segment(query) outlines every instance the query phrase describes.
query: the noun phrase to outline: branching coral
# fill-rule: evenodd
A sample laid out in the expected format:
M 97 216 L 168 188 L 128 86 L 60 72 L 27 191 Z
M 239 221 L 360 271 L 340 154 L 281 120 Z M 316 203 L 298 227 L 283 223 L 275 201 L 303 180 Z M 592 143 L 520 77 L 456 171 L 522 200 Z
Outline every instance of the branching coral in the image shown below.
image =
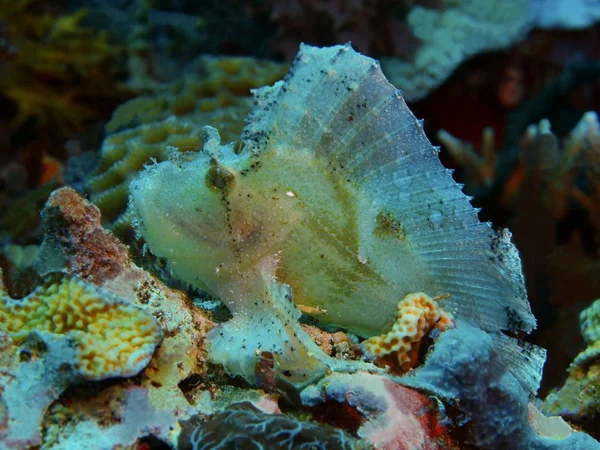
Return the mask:
M 475 151 L 474 147 L 470 143 L 462 141 L 453 136 L 445 130 L 438 131 L 437 138 L 459 166 L 468 172 L 468 176 L 466 179 L 465 187 L 467 192 L 472 192 L 482 186 L 490 186 L 493 180 L 495 165 L 495 159 L 494 130 L 491 128 L 486 128 L 482 134 L 482 144 L 479 152 Z
M 438 136 L 458 166 L 457 179 L 466 185 L 466 193 L 473 196 L 487 218 L 511 229 L 522 259 L 529 298 L 541 328 L 534 339 L 536 343 L 549 349 L 544 378 L 544 391 L 564 382 L 565 370 L 577 355 L 578 347 L 583 344 L 577 331 L 579 312 L 600 296 L 599 259 L 600 223 L 597 212 L 600 197 L 598 167 L 600 151 L 597 114 L 593 112 L 584 113 L 587 108 L 597 107 L 593 94 L 600 74 L 600 65 L 595 57 L 571 42 L 565 46 L 575 49 L 573 53 L 565 52 L 564 43 L 553 41 L 544 45 L 552 51 L 568 55 L 568 64 L 540 70 L 545 76 L 533 75 L 530 68 L 528 78 L 537 79 L 535 83 L 529 82 L 530 94 L 525 102 L 496 122 L 497 145 L 491 149 L 485 135 L 480 152 L 474 152 L 468 143 L 458 143 L 458 156 L 454 150 L 457 142 L 444 133 Z M 492 166 L 492 176 L 482 177 L 482 169 Z M 536 35 L 531 41 L 536 42 L 544 36 Z M 491 158 L 480 157 L 481 153 L 489 153 Z M 523 57 L 519 50 L 516 60 Z
M 0 13 L 0 20 L 7 25 L 7 33 L 15 47 L 15 55 L 0 83 L 0 93 L 15 103 L 19 109 L 12 125 L 18 127 L 32 117 L 41 129 L 63 138 L 80 130 L 85 123 L 98 118 L 99 108 L 90 107 L 89 98 L 115 99 L 123 96 L 116 84 L 115 75 L 106 69 L 118 56 L 118 50 L 110 44 L 107 34 L 84 27 L 81 22 L 86 13 L 83 9 L 69 15 L 57 17 L 51 13 L 38 12 L 34 0 L 18 0 L 4 3 Z

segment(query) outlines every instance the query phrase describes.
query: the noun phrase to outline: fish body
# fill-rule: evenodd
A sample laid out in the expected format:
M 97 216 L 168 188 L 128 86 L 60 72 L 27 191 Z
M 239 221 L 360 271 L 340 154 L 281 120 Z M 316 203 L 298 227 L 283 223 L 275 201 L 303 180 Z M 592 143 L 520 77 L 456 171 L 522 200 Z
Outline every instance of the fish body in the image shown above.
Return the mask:
M 349 45 L 321 49 L 303 45 L 287 77 L 273 86 L 254 90 L 255 101 L 242 137 L 243 148 L 237 153 L 232 145 L 221 145 L 216 129 L 206 128 L 206 146 L 191 162 L 180 156 L 147 168 L 131 186 L 131 201 L 138 229 L 155 255 L 166 258 L 177 277 L 222 299 L 235 317 L 213 334 L 213 347 L 229 370 L 251 377 L 251 371 L 231 359 L 249 360 L 267 346 L 294 367 L 302 366 L 302 358 L 281 356 L 302 350 L 305 359 L 314 357 L 320 350 L 307 342 L 297 322 L 300 313 L 292 301 L 325 323 L 339 326 L 365 337 L 376 335 L 392 325 L 398 303 L 412 291 L 447 297 L 442 306 L 456 316 L 498 337 L 498 349 L 530 388 L 538 382 L 542 356 L 526 354 L 511 340 L 505 339 L 501 332 L 527 333 L 536 326 L 525 292 L 519 257 L 508 232 L 496 233 L 489 224 L 480 222 L 469 200 L 438 159 L 437 152 L 425 136 L 422 125 L 409 110 L 400 93 L 384 77 L 377 62 L 354 51 Z M 232 349 L 244 346 L 247 351 L 242 358 Z M 251 332 L 263 334 L 248 345 Z

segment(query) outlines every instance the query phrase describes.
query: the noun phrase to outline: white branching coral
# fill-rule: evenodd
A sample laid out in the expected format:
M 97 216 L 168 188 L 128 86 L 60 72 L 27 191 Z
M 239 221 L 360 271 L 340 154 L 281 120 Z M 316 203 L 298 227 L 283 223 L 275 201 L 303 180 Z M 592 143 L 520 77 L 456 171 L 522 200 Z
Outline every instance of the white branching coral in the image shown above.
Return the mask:
M 410 101 L 418 100 L 424 97 L 432 90 L 443 83 L 460 63 L 472 56 L 482 52 L 504 48 L 524 37 L 531 27 L 529 12 L 529 0 L 507 0 L 499 2 L 491 2 L 487 0 L 445 0 L 441 9 L 430 9 L 419 6 L 412 8 L 408 16 L 408 25 L 423 43 L 411 61 L 407 61 L 396 58 L 386 58 L 382 60 L 382 67 L 390 82 L 402 90 L 405 98 Z

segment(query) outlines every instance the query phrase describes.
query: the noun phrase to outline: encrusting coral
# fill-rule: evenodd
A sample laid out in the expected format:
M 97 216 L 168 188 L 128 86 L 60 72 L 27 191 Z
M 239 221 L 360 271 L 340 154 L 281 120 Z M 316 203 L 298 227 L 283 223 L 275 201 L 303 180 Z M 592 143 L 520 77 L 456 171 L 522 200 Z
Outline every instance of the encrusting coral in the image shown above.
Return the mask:
M 130 228 L 130 219 L 126 213 L 129 183 L 146 163 L 165 160 L 172 151 L 196 151 L 202 147 L 201 125 L 218 125 L 227 141 L 237 140 L 244 126 L 244 120 L 251 107 L 250 89 L 277 81 L 285 73 L 286 65 L 249 58 L 200 56 L 194 63 L 189 72 L 183 74 L 180 81 L 164 85 L 153 94 L 139 97 L 119 106 L 106 126 L 108 135 L 102 143 L 98 165 L 86 181 L 85 190 L 89 197 L 101 210 L 103 223 L 121 236 L 126 236 Z
M 71 274 L 57 276 L 77 280 L 82 279 L 95 285 L 84 284 L 94 292 L 101 290 L 103 299 L 118 298 L 117 305 L 102 304 L 106 314 L 122 310 L 136 312 L 142 321 L 149 317 L 152 331 L 160 324 L 162 339 L 142 373 L 124 383 L 114 378 L 108 390 L 78 392 L 77 386 L 83 375 L 74 366 L 78 359 L 77 336 L 32 330 L 24 337 L 0 332 L 0 365 L 7 369 L 0 373 L 0 384 L 4 390 L 0 399 L 7 402 L 10 422 L 6 435 L 0 429 L 0 440 L 10 448 L 19 449 L 42 444 L 46 448 L 78 448 L 89 443 L 89 435 L 96 435 L 98 447 L 111 448 L 118 445 L 128 449 L 151 430 L 153 435 L 175 445 L 179 431 L 177 421 L 199 411 L 214 411 L 218 404 L 227 405 L 227 395 L 215 390 L 207 379 L 202 337 L 212 323 L 200 313 L 182 293 L 169 289 L 149 274 L 134 265 L 127 256 L 127 249 L 109 232 L 101 227 L 99 209 L 70 188 L 61 188 L 51 195 L 42 213 L 45 236 L 35 266 L 43 273 L 60 270 Z M 108 334 L 117 333 L 120 321 L 128 320 L 126 316 L 115 316 Z M 260 394 L 253 392 L 236 397 L 241 401 Z M 96 326 L 90 322 L 91 331 L 100 331 L 106 323 Z M 103 342 L 99 342 L 98 351 L 109 350 Z M 104 386 L 90 380 L 84 386 Z M 62 394 L 69 387 L 73 388 L 68 396 Z M 73 309 L 63 305 L 66 314 Z
M 570 449 L 599 449 L 600 444 L 587 434 L 571 430 L 556 439 L 542 436 L 536 433 L 528 418 L 528 407 L 529 395 L 522 385 L 506 367 L 495 350 L 495 344 L 489 335 L 466 323 L 458 323 L 456 327 L 440 335 L 431 354 L 422 366 L 401 379 L 400 383 L 409 387 L 416 388 L 452 405 L 452 411 L 447 411 L 450 420 L 464 432 L 460 443 L 469 447 L 488 449 L 518 448 L 547 450 Z M 533 350 L 530 346 L 522 343 L 524 353 Z
M 378 450 L 391 450 L 424 448 L 434 450 L 453 450 L 459 448 L 456 442 L 451 436 L 450 422 L 438 408 L 435 402 L 424 394 L 395 383 L 385 376 L 360 372 L 355 374 L 332 373 L 301 392 L 302 403 L 316 416 L 326 423 L 333 424 L 343 421 L 349 422 L 354 434 L 373 445 Z
M 406 296 L 398 305 L 397 317 L 390 331 L 380 336 L 374 336 L 369 338 L 362 343 L 363 347 L 372 355 L 379 359 L 389 355 L 395 356 L 401 369 L 406 371 L 415 365 L 418 355 L 421 341 L 433 328 L 444 331 L 454 326 L 454 317 L 440 308 L 435 300 L 423 293 L 414 293 Z
M 494 336 L 498 351 L 528 390 L 536 391 L 544 352 L 524 352 L 513 340 L 502 338 L 501 329 L 520 334 L 536 327 L 525 293 L 518 255 L 507 231 L 497 233 L 477 219 L 477 212 L 436 156 L 437 152 L 424 135 L 421 122 L 412 115 L 399 92 L 387 81 L 375 61 L 356 53 L 349 45 L 320 49 L 303 45 L 287 77 L 273 86 L 254 91 L 255 102 L 242 136 L 243 149 L 221 144 L 217 130 L 205 126 L 206 142 L 201 152 L 184 156 L 175 154 L 171 160 L 149 166 L 131 185 L 131 201 L 139 232 L 155 255 L 167 260 L 175 276 L 220 298 L 233 313 L 233 318 L 208 333 L 211 358 L 253 384 L 258 350 L 274 353 L 280 374 L 300 386 L 322 376 L 327 367 L 338 368 L 340 362 L 325 356 L 296 324 L 302 309 L 322 322 L 341 326 L 363 337 L 378 335 L 394 321 L 399 300 L 411 292 L 426 292 L 432 296 L 448 296 L 443 306 L 458 319 L 472 322 Z
M 47 332 L 57 335 L 61 335 L 74 342 L 76 350 L 75 370 L 85 379 L 98 380 L 113 377 L 128 377 L 139 373 L 148 363 L 162 337 L 161 329 L 155 319 L 149 314 L 123 300 L 114 297 L 75 277 L 64 274 L 47 277 L 44 283 L 25 298 L 18 300 L 12 299 L 3 291 L 0 300 L 0 331 L 7 332 L 13 338 L 24 337 L 32 331 Z M 2 280 L 0 272 L 0 284 Z
M 122 274 L 124 268 L 128 267 L 130 263 L 127 247 L 101 226 L 101 214 L 99 209 L 88 201 L 83 199 L 76 191 L 69 187 L 63 187 L 52 192 L 41 212 L 41 216 L 43 220 L 44 237 L 35 266 L 42 273 L 64 270 L 98 286 Z

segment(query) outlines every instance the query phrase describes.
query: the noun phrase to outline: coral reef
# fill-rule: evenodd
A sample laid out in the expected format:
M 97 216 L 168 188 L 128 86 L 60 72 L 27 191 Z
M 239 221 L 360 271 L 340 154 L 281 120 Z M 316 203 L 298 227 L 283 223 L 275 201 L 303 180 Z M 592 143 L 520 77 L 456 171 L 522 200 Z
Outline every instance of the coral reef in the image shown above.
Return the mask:
M 242 137 L 245 146 L 239 151 L 231 145 L 221 145 L 217 131 L 206 126 L 206 143 L 202 152 L 151 165 L 131 185 L 131 204 L 135 211 L 138 230 L 155 256 L 165 258 L 178 278 L 221 299 L 233 313 L 233 319 L 209 333 L 210 354 L 233 374 L 242 375 L 248 382 L 254 382 L 257 349 L 274 352 L 280 373 L 302 384 L 323 375 L 323 366 L 339 367 L 339 362 L 320 352 L 296 324 L 300 313 L 294 302 L 322 322 L 337 325 L 363 336 L 378 335 L 395 320 L 398 298 L 417 291 L 447 298 L 443 306 L 457 318 L 470 321 L 496 336 L 501 329 L 517 333 L 530 332 L 536 326 L 525 293 L 518 255 L 506 231 L 496 234 L 489 225 L 479 222 L 476 212 L 439 158 L 397 90 L 387 82 L 375 61 L 355 53 L 349 45 L 322 49 L 303 46 L 287 78 L 271 87 L 255 90 L 255 103 Z M 543 355 L 536 351 L 512 370 L 531 392 L 537 388 Z M 523 351 L 509 339 L 496 341 L 509 365 Z
M 245 0 L 246 12 L 253 17 L 258 17 L 262 14 L 268 15 L 269 19 L 276 27 L 275 34 L 270 43 L 274 55 L 282 55 L 289 60 L 293 60 L 300 42 L 323 46 L 352 42 L 357 50 L 373 56 L 385 55 L 396 56 L 407 56 L 418 46 L 418 42 L 404 21 L 408 6 L 413 1 L 387 2 L 378 0 L 345 2 L 331 1 L 327 2 L 294 0 L 283 3 L 271 0 L 264 2 Z M 435 0 L 420 3 L 437 3 Z
M 99 209 L 88 201 L 81 198 L 72 188 L 64 187 L 53 192 L 49 197 L 41 213 L 44 224 L 44 238 L 36 263 L 38 271 L 42 273 L 65 269 L 92 283 L 99 285 L 118 276 L 130 264 L 127 248 L 101 226 L 101 214 Z
M 338 448 L 391 450 L 426 449 L 600 449 L 600 299 L 600 122 L 595 111 L 600 111 L 600 4 L 598 0 L 351 0 L 207 0 L 0 0 L 0 449 L 13 450 L 61 449 Z
M 518 147 L 519 159 L 512 167 L 510 177 L 500 184 L 500 168 L 506 163 L 507 147 L 498 148 L 493 145 L 493 136 L 490 130 L 484 132 L 483 152 L 476 152 L 468 142 L 461 142 L 445 132 L 438 133 L 438 137 L 462 167 L 462 176 L 468 193 L 474 193 L 484 205 L 499 203 L 511 217 L 507 223 L 513 233 L 522 258 L 529 298 L 543 330 L 537 337 L 537 343 L 551 350 L 546 369 L 551 376 L 545 377 L 549 384 L 561 383 L 561 373 L 576 356 L 578 337 L 573 332 L 577 327 L 578 313 L 600 295 L 600 284 L 597 276 L 600 239 L 600 222 L 597 215 L 600 190 L 600 177 L 597 169 L 600 156 L 600 137 L 597 113 L 587 111 L 579 120 L 570 133 L 560 140 L 553 132 L 548 119 L 527 127 Z M 555 339 L 557 331 L 575 336 L 560 343 Z M 479 157 L 480 153 L 493 156 Z M 491 194 L 483 193 L 492 188 Z
M 398 305 L 397 317 L 390 331 L 383 335 L 370 337 L 361 344 L 372 355 L 380 359 L 389 355 L 394 355 L 401 370 L 407 371 L 414 366 L 418 357 L 421 341 L 433 329 L 444 331 L 454 326 L 454 320 L 452 315 L 439 308 L 437 303 L 424 293 L 408 294 Z
M 40 424 L 49 407 L 78 377 L 71 365 L 76 359 L 75 350 L 69 341 L 59 336 L 43 332 L 33 332 L 21 343 L 14 342 L 7 333 L 0 332 L 0 360 L 2 369 L 0 373 L 0 385 L 2 389 L 0 396 L 0 414 L 2 418 L 0 425 L 0 443 L 3 448 L 18 449 L 39 447 L 43 438 Z
M 130 308 L 142 308 L 157 318 L 165 337 L 145 370 L 128 383 L 114 382 L 112 386 L 97 385 L 89 390 L 70 387 L 77 378 L 76 371 L 52 371 L 53 365 L 33 354 L 30 365 L 19 362 L 19 354 L 30 355 L 26 346 L 21 352 L 15 351 L 14 344 L 1 353 L 2 359 L 12 354 L 19 372 L 13 372 L 14 395 L 2 397 L 11 405 L 19 394 L 24 401 L 28 398 L 23 392 L 46 393 L 39 398 L 40 410 L 25 419 L 26 409 L 15 411 L 15 423 L 28 424 L 28 433 L 36 433 L 26 444 L 35 445 L 41 439 L 45 447 L 67 448 L 81 448 L 97 437 L 104 448 L 110 448 L 116 445 L 135 446 L 138 441 L 149 434 L 175 447 L 180 428 L 177 422 L 197 414 L 215 414 L 232 402 L 250 400 L 259 405 L 265 399 L 264 394 L 254 391 L 214 386 L 211 379 L 218 378 L 218 373 L 209 375 L 203 354 L 203 337 L 212 322 L 192 307 L 191 301 L 182 294 L 167 288 L 154 278 L 131 263 L 121 252 L 122 246 L 112 235 L 101 228 L 98 209 L 77 195 L 70 188 L 64 188 L 53 194 L 44 212 L 46 240 L 53 243 L 53 251 L 63 255 L 52 263 L 62 262 L 64 271 L 70 266 L 81 275 L 98 282 L 102 290 L 117 296 L 128 302 Z M 46 358 L 60 367 L 69 354 L 58 350 Z M 23 448 L 25 441 L 11 440 L 10 448 Z M 33 373 L 28 367 L 36 368 L 41 375 L 23 377 Z M 74 264 L 86 260 L 100 262 L 97 264 Z M 90 236 L 94 239 L 79 239 L 83 236 Z M 47 262 L 41 266 L 54 268 Z
M 587 348 L 577 355 L 569 369 L 569 375 L 563 387 L 549 394 L 543 404 L 543 410 L 553 414 L 559 415 L 589 431 L 596 439 L 600 436 L 596 424 L 597 418 L 600 413 L 600 396 L 598 390 L 600 378 L 600 300 L 597 300 L 580 314 L 581 332 L 586 342 Z
M 600 19 L 600 7 L 597 3 L 584 0 L 530 0 L 530 16 L 536 27 L 545 28 L 555 28 L 559 27 L 572 29 L 577 28 L 585 28 L 593 24 Z
M 578 366 L 582 366 L 592 361 L 594 361 L 600 358 L 600 300 L 596 300 L 591 306 L 586 309 L 580 314 L 581 332 L 588 347 L 576 357 L 573 362 L 573 365 Z
M 119 106 L 106 126 L 107 136 L 102 144 L 97 168 L 87 178 L 84 188 L 89 197 L 101 210 L 103 223 L 122 237 L 131 231 L 129 218 L 126 212 L 129 182 L 147 163 L 166 160 L 171 151 L 195 151 L 202 147 L 201 129 L 202 125 L 218 125 L 226 141 L 237 140 L 242 130 L 245 118 L 251 107 L 250 89 L 272 83 L 285 74 L 286 66 L 265 61 L 258 61 L 251 58 L 217 57 L 202 56 L 196 60 L 192 68 L 176 82 L 164 86 L 153 95 L 139 97 Z
M 74 364 L 76 372 L 86 379 L 96 380 L 120 376 L 127 377 L 139 373 L 148 363 L 162 336 L 161 331 L 155 319 L 144 311 L 120 299 L 115 298 L 76 278 L 68 275 L 48 276 L 43 284 L 24 299 L 16 300 L 9 298 L 4 289 L 0 271 L 0 291 L 3 295 L 0 299 L 0 331 L 9 333 L 12 339 L 23 338 L 33 331 L 46 332 L 62 336 L 73 343 L 75 350 Z
M 444 130 L 439 130 L 436 136 L 443 146 L 444 150 L 448 152 L 455 162 L 466 172 L 465 181 L 465 192 L 473 192 L 482 187 L 487 187 L 491 185 L 493 180 L 496 159 L 495 136 L 493 128 L 489 127 L 482 131 L 481 148 L 477 152 L 471 143 L 463 141 L 457 138 Z

